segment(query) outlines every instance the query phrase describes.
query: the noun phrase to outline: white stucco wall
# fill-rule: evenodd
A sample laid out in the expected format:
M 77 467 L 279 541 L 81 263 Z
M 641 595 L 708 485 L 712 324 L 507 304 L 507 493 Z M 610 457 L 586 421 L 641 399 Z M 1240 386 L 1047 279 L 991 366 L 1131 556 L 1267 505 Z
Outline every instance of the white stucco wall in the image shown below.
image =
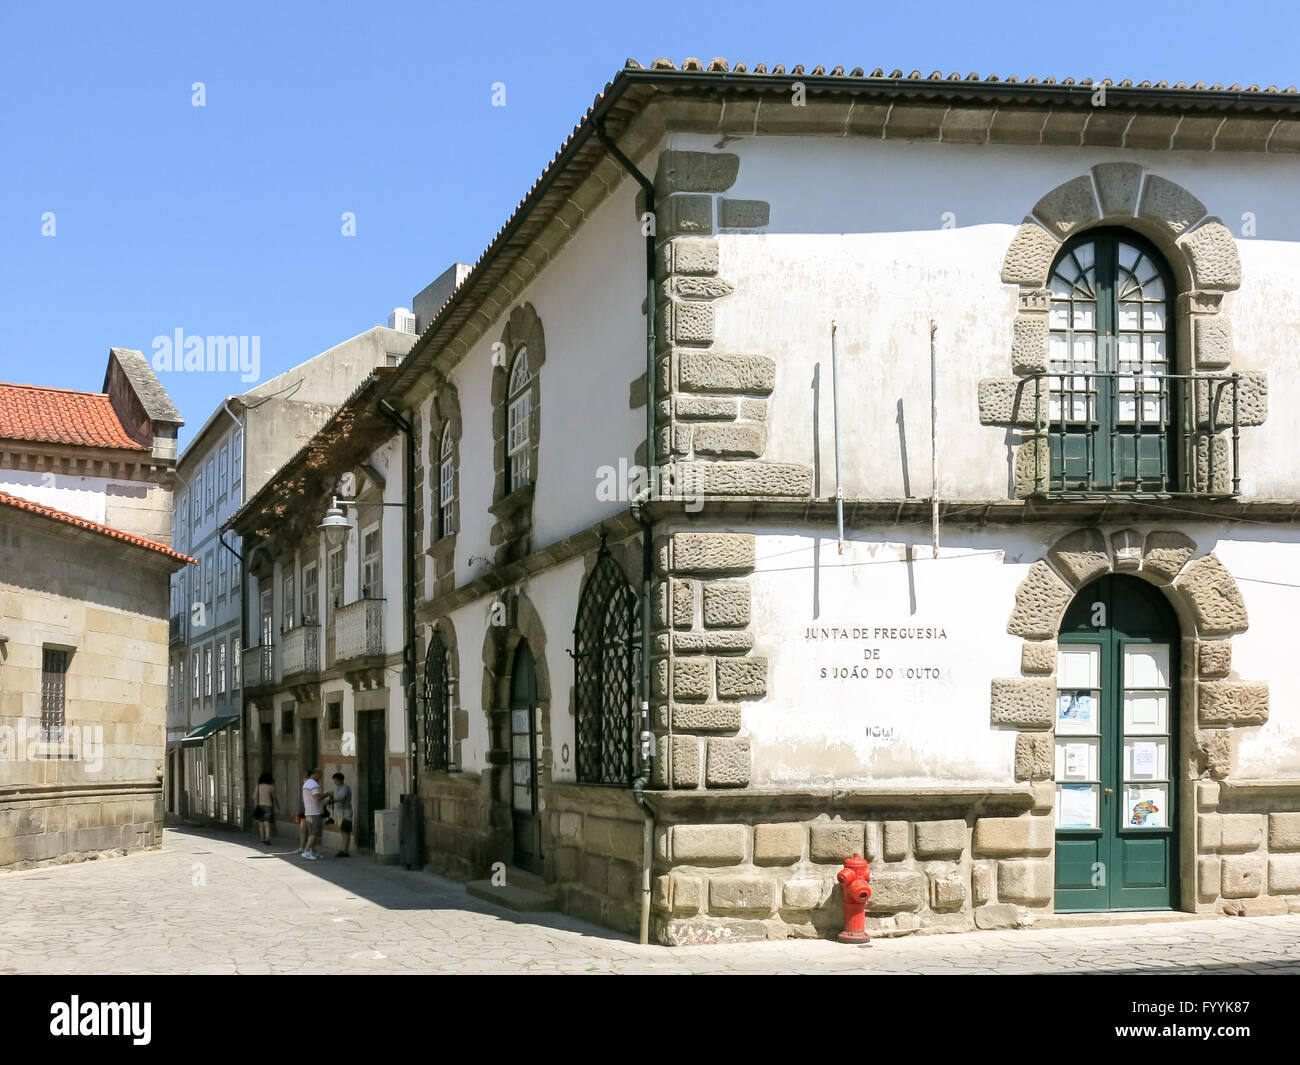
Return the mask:
M 1235 335 L 1234 370 L 1267 370 L 1271 411 L 1266 425 L 1242 431 L 1242 493 L 1273 498 L 1300 495 L 1300 470 L 1280 449 L 1300 429 L 1300 220 L 1291 203 L 1300 163 L 1290 156 L 951 145 L 851 139 L 758 137 L 730 140 L 724 149 L 740 156 L 739 177 L 725 196 L 769 201 L 772 221 L 762 232 L 720 234 L 720 276 L 736 285 L 736 294 L 716 302 L 715 350 L 772 356 L 778 369 L 765 458 L 812 464 L 819 446 L 820 494 L 833 495 L 833 412 L 831 395 L 830 322 L 837 319 L 841 332 L 841 400 L 845 490 L 856 496 L 930 495 L 930 319 L 937 323 L 939 493 L 949 498 L 1008 497 L 1008 430 L 978 424 L 977 383 L 981 377 L 1008 377 L 1017 288 L 1000 282 L 1001 265 L 1017 226 L 1044 194 L 1104 161 L 1136 162 L 1190 190 L 1237 235 L 1244 284 L 1223 301 Z M 677 134 L 673 147 L 716 152 L 716 138 Z M 1242 236 L 1245 214 L 1253 215 L 1256 237 Z M 820 433 L 813 443 L 813 405 L 819 405 Z M 812 386 L 819 369 L 820 398 Z
M 992 729 L 989 723 L 990 680 L 1020 675 L 1020 639 L 1005 632 L 1020 580 L 1064 529 L 1038 526 L 1021 530 L 944 528 L 939 559 L 933 559 L 928 526 L 911 534 L 885 528 L 854 532 L 841 557 L 833 535 L 773 529 L 759 536 L 757 569 L 751 580 L 755 654 L 769 658 L 768 696 L 744 706 L 743 727 L 753 747 L 753 782 L 757 787 L 802 784 L 1012 784 L 1013 732 Z M 1300 539 L 1293 531 L 1265 528 L 1244 533 L 1199 525 L 1186 530 L 1201 555 L 1212 550 L 1236 577 L 1249 613 L 1250 629 L 1232 639 L 1234 677 L 1270 683 L 1270 719 L 1264 726 L 1232 730 L 1237 747 L 1234 778 L 1300 777 L 1300 683 L 1277 644 L 1300 605 Z M 927 636 L 909 636 L 887 630 L 932 630 Z M 848 630 L 847 637 L 822 631 Z

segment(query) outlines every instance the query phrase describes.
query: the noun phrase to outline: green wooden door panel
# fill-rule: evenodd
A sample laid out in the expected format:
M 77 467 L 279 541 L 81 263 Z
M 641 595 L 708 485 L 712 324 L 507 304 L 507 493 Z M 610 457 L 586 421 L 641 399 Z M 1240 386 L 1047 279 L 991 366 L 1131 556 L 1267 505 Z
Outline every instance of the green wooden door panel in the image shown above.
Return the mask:
M 1056 911 L 1172 909 L 1178 898 L 1174 769 L 1177 765 L 1177 692 L 1179 629 L 1176 617 L 1160 590 L 1131 575 L 1106 576 L 1081 590 L 1067 610 L 1059 636 L 1063 666 L 1058 669 L 1059 700 L 1094 703 L 1097 719 L 1089 734 L 1072 735 L 1069 722 L 1058 720 L 1056 741 L 1079 754 L 1087 744 L 1097 744 L 1095 774 L 1070 776 L 1071 754 L 1058 752 L 1058 766 L 1067 766 L 1065 776 L 1058 773 L 1058 818 L 1056 868 Z M 1097 821 L 1089 828 L 1062 826 L 1062 793 L 1087 787 L 1097 789 Z M 1096 660 L 1095 677 L 1079 689 L 1077 662 Z M 1064 663 L 1069 656 L 1075 664 L 1067 678 Z

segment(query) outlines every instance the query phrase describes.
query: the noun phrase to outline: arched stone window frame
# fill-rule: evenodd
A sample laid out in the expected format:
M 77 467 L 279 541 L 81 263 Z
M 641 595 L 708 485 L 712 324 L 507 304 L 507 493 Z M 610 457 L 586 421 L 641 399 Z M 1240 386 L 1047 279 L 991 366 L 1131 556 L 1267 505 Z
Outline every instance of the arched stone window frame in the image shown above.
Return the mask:
M 632 785 L 640 758 L 636 745 L 640 699 L 641 614 L 638 599 L 625 566 L 603 540 L 581 583 L 574 630 L 574 670 L 573 699 L 576 783 L 626 787 Z
M 430 627 L 421 664 L 422 673 L 420 678 L 421 712 L 420 720 L 422 768 L 424 772 L 458 772 L 461 766 L 460 745 L 468 737 L 467 720 L 459 706 L 459 662 L 458 647 L 454 628 L 448 618 L 440 618 Z M 441 664 L 432 661 L 437 653 L 442 655 Z M 441 736 L 434 735 L 433 729 L 441 730 Z
M 1018 288 L 1018 313 L 1014 321 L 1011 356 L 1014 377 L 985 379 L 979 382 L 980 423 L 1021 430 L 1014 465 L 1014 496 L 1022 499 L 1035 495 L 1037 472 L 1047 460 L 1047 439 L 1035 433 L 1038 417 L 1030 377 L 1047 371 L 1050 299 L 1047 279 L 1065 241 L 1094 227 L 1109 226 L 1132 230 L 1155 245 L 1172 271 L 1178 288 L 1174 311 L 1175 363 L 1179 374 L 1222 374 L 1231 372 L 1232 329 L 1224 308 L 1224 295 L 1241 287 L 1241 264 L 1234 237 L 1220 219 L 1208 215 L 1205 205 L 1187 189 L 1134 163 L 1102 163 L 1044 194 L 1019 226 L 1004 259 L 1000 280 Z M 1186 488 L 1200 492 L 1230 480 L 1231 442 L 1220 421 L 1197 409 L 1202 429 Z M 1238 424 L 1243 427 L 1261 425 L 1267 416 L 1267 379 L 1260 371 L 1239 374 Z
M 462 486 L 460 478 L 460 447 L 463 430 L 460 404 L 457 389 L 449 382 L 444 382 L 435 393 L 430 409 L 427 455 L 427 463 L 431 513 L 430 544 L 427 553 L 434 566 L 434 583 L 433 596 L 435 600 L 453 591 L 455 587 L 454 557 L 458 531 L 461 524 Z M 453 485 L 453 496 L 445 515 L 449 519 L 445 524 L 440 498 L 443 443 L 450 438 Z
M 539 474 L 539 454 L 541 411 L 541 373 L 546 357 L 545 337 L 541 321 L 532 303 L 525 303 L 511 310 L 497 349 L 500 357 L 494 359 L 491 393 L 494 449 L 494 480 L 492 514 L 497 519 L 491 533 L 491 543 L 496 552 L 496 563 L 503 564 L 520 559 L 531 552 L 532 505 Z M 521 351 L 526 351 L 528 374 L 528 439 L 527 450 L 528 484 L 512 485 L 510 479 L 509 409 L 513 397 L 510 390 L 511 374 Z

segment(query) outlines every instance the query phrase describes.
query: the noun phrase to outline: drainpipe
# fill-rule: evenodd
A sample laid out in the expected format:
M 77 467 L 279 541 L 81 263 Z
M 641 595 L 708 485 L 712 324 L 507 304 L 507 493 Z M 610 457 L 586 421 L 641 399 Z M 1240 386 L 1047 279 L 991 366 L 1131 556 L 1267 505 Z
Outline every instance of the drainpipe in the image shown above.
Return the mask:
M 406 548 L 406 578 L 403 583 L 405 624 L 403 655 L 403 679 L 406 699 L 408 736 L 407 749 L 408 773 L 412 798 L 417 804 L 415 824 L 417 833 L 420 821 L 418 810 L 418 776 L 416 760 L 417 725 L 414 695 L 415 677 L 415 588 L 415 508 L 414 487 L 415 465 L 415 441 L 411 422 L 399 414 L 385 398 L 377 400 L 378 411 L 405 436 L 404 521 Z M 421 849 L 417 842 L 415 860 L 419 862 Z
M 631 503 L 631 512 L 642 528 L 642 545 L 641 758 L 640 770 L 633 783 L 633 797 L 643 814 L 642 892 L 640 922 L 640 944 L 648 943 L 651 894 L 653 832 L 655 815 L 644 794 L 645 787 L 649 780 L 651 732 L 650 726 L 651 658 L 651 591 L 653 571 L 653 523 L 643 512 L 643 505 L 653 494 L 648 483 L 646 491 Z M 651 474 L 656 461 L 655 418 L 656 392 L 656 349 L 655 234 L 653 224 L 645 236 L 646 304 L 646 447 L 647 475 Z M 598 139 L 616 161 L 644 190 L 646 211 L 653 222 L 656 208 L 653 182 L 642 174 L 610 138 L 602 118 L 596 121 L 595 129 Z

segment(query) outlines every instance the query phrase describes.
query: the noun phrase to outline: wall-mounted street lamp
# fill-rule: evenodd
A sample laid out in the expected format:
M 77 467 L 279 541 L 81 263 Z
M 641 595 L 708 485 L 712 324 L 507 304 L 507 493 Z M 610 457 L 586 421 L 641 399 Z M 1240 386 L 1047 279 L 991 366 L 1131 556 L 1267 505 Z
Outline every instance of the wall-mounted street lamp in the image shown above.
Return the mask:
M 371 506 L 387 506 L 404 508 L 407 504 L 400 502 L 362 501 L 351 499 L 341 499 L 336 496 L 331 499 L 331 504 L 317 530 L 324 533 L 329 547 L 337 547 L 343 544 L 351 528 L 343 508 L 366 505 Z

